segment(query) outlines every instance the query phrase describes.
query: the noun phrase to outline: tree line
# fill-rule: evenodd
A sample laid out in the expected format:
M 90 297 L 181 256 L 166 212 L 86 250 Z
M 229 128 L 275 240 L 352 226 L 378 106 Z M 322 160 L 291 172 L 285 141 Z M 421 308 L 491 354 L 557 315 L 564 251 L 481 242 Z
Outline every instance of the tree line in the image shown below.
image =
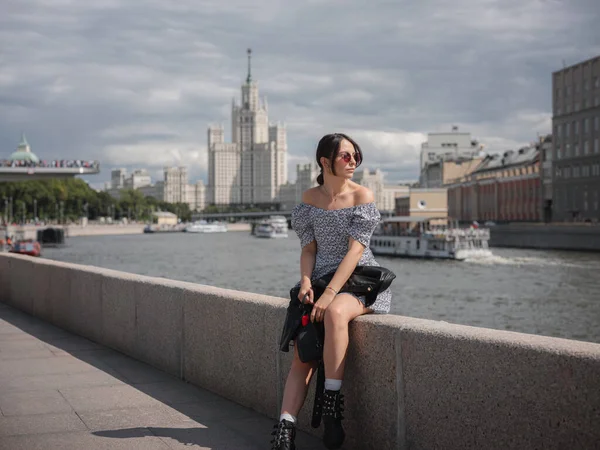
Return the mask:
M 93 189 L 83 179 L 72 178 L 66 179 L 35 180 L 16 182 L 0 182 L 0 215 L 3 222 L 18 223 L 34 221 L 58 222 L 63 223 L 73 222 L 85 217 L 91 220 L 98 220 L 103 217 L 115 220 L 121 220 L 125 218 L 132 221 L 150 221 L 154 211 L 166 211 L 174 213 L 183 221 L 191 221 L 191 212 L 187 203 L 168 203 L 160 201 L 152 197 L 146 197 L 139 191 L 131 189 L 122 191 L 119 200 L 112 197 L 106 192 L 99 192 Z

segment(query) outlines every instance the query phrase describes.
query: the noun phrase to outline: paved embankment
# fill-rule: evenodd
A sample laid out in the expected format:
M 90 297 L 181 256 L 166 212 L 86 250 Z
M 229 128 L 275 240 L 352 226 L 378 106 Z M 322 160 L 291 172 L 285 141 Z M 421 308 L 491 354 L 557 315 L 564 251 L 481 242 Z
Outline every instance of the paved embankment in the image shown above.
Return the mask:
M 351 341 L 343 390 L 346 396 L 347 449 L 504 449 L 591 449 L 600 441 L 600 345 L 576 341 L 449 324 L 440 322 L 390 315 L 361 317 L 351 324 Z M 149 364 L 168 373 L 270 417 L 277 416 L 291 355 L 279 352 L 277 346 L 287 300 L 272 297 L 47 260 L 1 254 L 0 259 L 0 301 L 78 335 Z M 300 418 L 301 427 L 311 433 L 309 416 L 312 406 L 314 383 Z M 395 282 L 402 283 L 401 274 Z
M 76 336 L 31 316 L 0 303 L 0 449 L 13 450 L 42 449 L 46 450 L 141 449 L 148 450 L 191 449 L 209 449 L 262 450 L 269 447 L 273 420 L 203 389 L 198 388 L 157 369 L 81 337 Z M 301 432 L 296 439 L 301 449 L 323 449 L 317 438 Z

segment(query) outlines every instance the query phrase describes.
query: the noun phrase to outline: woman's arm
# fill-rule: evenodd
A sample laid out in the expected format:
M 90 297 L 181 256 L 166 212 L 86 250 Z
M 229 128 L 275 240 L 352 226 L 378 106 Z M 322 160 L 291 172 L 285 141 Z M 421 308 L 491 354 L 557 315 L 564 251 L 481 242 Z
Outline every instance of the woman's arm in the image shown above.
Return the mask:
M 301 302 L 303 301 L 305 295 L 308 293 L 308 299 L 306 303 L 314 303 L 314 293 L 312 289 L 311 277 L 315 265 L 317 248 L 316 241 L 313 241 L 304 247 L 301 252 L 300 262 L 301 278 L 300 291 L 298 297 Z

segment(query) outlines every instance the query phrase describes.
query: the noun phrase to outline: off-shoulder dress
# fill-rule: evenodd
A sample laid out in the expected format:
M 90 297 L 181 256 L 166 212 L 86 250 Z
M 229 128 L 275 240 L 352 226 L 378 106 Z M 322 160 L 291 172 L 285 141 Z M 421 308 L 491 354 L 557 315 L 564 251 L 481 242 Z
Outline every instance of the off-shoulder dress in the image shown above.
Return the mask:
M 379 266 L 369 247 L 370 239 L 380 220 L 380 214 L 373 202 L 340 209 L 328 210 L 304 203 L 297 205 L 292 212 L 292 227 L 297 234 L 303 247 L 316 240 L 317 248 L 316 260 L 311 279 L 315 280 L 326 274 L 336 270 L 348 251 L 348 236 L 366 246 L 358 265 Z M 379 293 L 375 302 L 369 307 L 376 313 L 388 313 L 391 305 L 391 293 L 389 288 Z M 364 298 L 357 297 L 364 305 Z

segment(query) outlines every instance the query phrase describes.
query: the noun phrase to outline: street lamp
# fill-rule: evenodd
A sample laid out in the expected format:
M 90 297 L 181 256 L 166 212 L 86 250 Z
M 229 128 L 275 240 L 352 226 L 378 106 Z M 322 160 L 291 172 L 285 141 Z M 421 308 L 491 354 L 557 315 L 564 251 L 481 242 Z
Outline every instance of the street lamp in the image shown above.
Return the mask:
M 34 221 L 38 222 L 37 221 L 37 199 L 35 199 L 33 200 L 34 206 Z

